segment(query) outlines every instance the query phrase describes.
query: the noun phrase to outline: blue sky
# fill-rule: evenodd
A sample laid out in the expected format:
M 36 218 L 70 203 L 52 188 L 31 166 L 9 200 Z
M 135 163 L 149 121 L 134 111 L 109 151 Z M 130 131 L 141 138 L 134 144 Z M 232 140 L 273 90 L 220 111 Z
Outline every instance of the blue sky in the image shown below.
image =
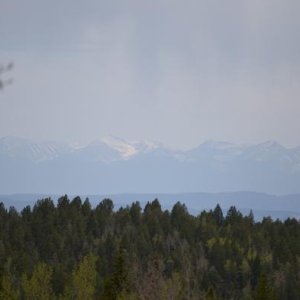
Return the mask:
M 0 137 L 8 135 L 27 137 L 39 140 L 54 140 L 88 142 L 107 135 L 114 135 L 129 139 L 148 139 L 158 141 L 170 147 L 182 149 L 190 148 L 208 139 L 217 139 L 238 142 L 257 142 L 274 139 L 288 146 L 300 146 L 300 84 L 300 2 L 296 0 L 194 1 L 161 0 L 157 1 L 82 1 L 0 0 L 0 61 L 4 63 L 14 60 L 15 67 L 11 74 L 14 78 L 14 84 L 0 93 Z

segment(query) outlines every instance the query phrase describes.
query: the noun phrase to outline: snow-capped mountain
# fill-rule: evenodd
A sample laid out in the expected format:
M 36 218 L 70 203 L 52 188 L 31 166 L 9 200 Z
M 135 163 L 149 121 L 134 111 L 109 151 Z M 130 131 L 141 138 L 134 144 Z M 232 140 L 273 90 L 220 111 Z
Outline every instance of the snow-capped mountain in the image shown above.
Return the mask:
M 72 152 L 72 156 L 75 160 L 84 161 L 95 162 L 95 163 L 99 162 L 106 163 L 110 163 L 117 160 L 121 160 L 123 158 L 122 157 L 119 151 L 114 148 L 111 147 L 105 143 L 100 140 L 97 140 L 83 147 L 75 149 L 74 148 Z
M 189 151 L 175 151 L 167 149 L 160 144 L 147 141 L 129 141 L 109 136 L 83 146 L 54 142 L 36 142 L 26 139 L 11 137 L 0 138 L 0 193 L 25 192 L 77 193 L 132 192 L 189 192 L 193 191 L 214 192 L 248 190 L 275 194 L 300 192 L 300 148 L 287 148 L 273 141 L 253 145 L 237 144 L 215 141 L 208 141 Z
M 20 159 L 24 159 L 29 160 L 35 162 L 41 162 L 53 159 L 71 152 L 72 148 L 68 144 L 56 142 L 35 142 L 28 139 L 13 137 L 5 137 L 0 139 L 0 155 L 8 156 L 10 158 Z
M 96 140 L 87 145 L 79 147 L 72 147 L 72 156 L 77 158 L 76 159 L 93 162 L 111 163 L 117 161 L 129 160 L 137 156 L 154 151 L 154 150 L 159 148 L 158 144 L 146 141 L 129 141 L 111 136 L 106 136 L 106 137 Z
M 109 163 L 118 160 L 126 160 L 140 154 L 150 152 L 160 147 L 160 145 L 149 141 L 126 141 L 122 139 L 110 136 L 105 137 L 94 141 L 86 145 L 81 145 L 78 143 L 74 143 L 70 144 L 58 142 L 36 142 L 28 139 L 13 137 L 4 137 L 0 139 L 0 154 L 10 158 L 23 159 L 29 160 L 36 163 L 44 162 L 61 156 L 70 155 L 80 159 L 97 162 L 105 162 Z
M 126 140 L 111 136 L 108 136 L 103 138 L 100 140 L 108 146 L 118 151 L 123 159 L 129 159 L 139 154 L 144 153 L 150 152 L 160 147 L 162 147 L 160 144 L 152 142 L 146 140 L 142 141 L 126 141 Z
M 207 161 L 207 160 L 220 161 L 220 162 L 227 161 L 232 159 L 236 159 L 243 154 L 245 150 L 250 146 L 242 144 L 235 144 L 227 142 L 210 140 L 203 143 L 196 148 L 186 152 L 186 156 L 188 160 L 192 162 L 204 160 Z

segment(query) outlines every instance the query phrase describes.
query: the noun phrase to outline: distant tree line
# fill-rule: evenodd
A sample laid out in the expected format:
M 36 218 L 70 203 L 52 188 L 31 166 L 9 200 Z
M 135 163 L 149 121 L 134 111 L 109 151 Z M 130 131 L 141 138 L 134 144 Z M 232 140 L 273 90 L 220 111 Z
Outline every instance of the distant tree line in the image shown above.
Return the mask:
M 0 206 L 0 299 L 28 299 L 32 300 L 55 299 L 107 299 L 111 300 L 132 299 L 150 300 L 164 299 L 168 300 L 185 299 L 300 299 L 300 223 L 295 219 L 288 219 L 283 222 L 266 217 L 260 222 L 255 222 L 252 213 L 244 216 L 234 207 L 230 208 L 225 217 L 219 205 L 213 210 L 201 212 L 197 217 L 189 214 L 185 205 L 178 202 L 173 207 L 171 211 L 163 210 L 158 200 L 148 202 L 143 210 L 138 201 L 116 211 L 111 199 L 104 199 L 94 209 L 87 198 L 84 202 L 78 197 L 71 200 L 64 196 L 56 204 L 49 198 L 37 201 L 33 208 L 28 206 L 18 213 L 14 207 L 6 209 L 2 202 Z

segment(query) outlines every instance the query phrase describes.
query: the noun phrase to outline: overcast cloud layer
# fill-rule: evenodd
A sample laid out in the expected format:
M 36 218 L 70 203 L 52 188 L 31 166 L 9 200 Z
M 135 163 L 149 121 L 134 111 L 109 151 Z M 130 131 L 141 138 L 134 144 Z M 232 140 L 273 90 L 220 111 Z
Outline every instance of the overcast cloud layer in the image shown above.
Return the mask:
M 42 140 L 59 140 L 87 142 L 106 135 L 114 135 L 129 139 L 149 139 L 159 141 L 172 148 L 190 148 L 207 139 L 218 139 L 236 142 L 257 142 L 274 139 L 288 146 L 300 146 L 300 17 L 300 0 L 279 0 L 179 1 L 175 0 L 145 1 L 137 0 L 105 1 L 62 0 L 58 1 L 26 0 L 0 0 L 0 63 L 14 61 L 15 67 L 11 74 L 16 81 L 0 93 L 0 136 L 13 135 Z

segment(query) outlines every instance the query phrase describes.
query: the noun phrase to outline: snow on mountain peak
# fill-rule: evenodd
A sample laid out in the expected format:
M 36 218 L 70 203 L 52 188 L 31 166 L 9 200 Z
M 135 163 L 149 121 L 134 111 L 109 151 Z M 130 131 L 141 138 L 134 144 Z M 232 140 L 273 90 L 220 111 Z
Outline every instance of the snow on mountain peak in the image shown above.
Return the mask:
M 134 146 L 122 139 L 111 136 L 107 136 L 103 138 L 100 140 L 108 146 L 118 151 L 123 158 L 126 159 L 127 159 L 133 156 L 139 152 L 135 148 Z
M 53 159 L 57 157 L 62 154 L 66 153 L 70 150 L 69 146 L 63 143 L 55 142 L 36 142 L 29 140 L 31 139 L 20 138 L 8 136 L 0 139 L 0 153 L 4 153 L 8 155 L 8 156 L 12 158 L 16 157 L 20 157 L 28 159 L 36 162 L 40 162 Z
M 150 151 L 155 149 L 159 147 L 159 144 L 145 140 L 141 141 L 126 141 L 120 138 L 119 138 L 112 136 L 107 136 L 103 138 L 102 137 L 101 141 L 119 152 L 123 159 L 128 159 L 140 153 L 142 153 Z
M 286 150 L 286 148 L 277 142 L 273 140 L 269 140 L 267 141 L 257 145 L 259 147 L 266 150 L 273 149 L 282 150 Z
M 172 151 L 165 148 L 161 144 L 145 140 L 139 141 L 127 141 L 123 139 L 112 136 L 107 136 L 87 145 L 83 145 L 78 143 L 68 144 L 57 142 L 37 142 L 22 138 L 10 137 L 5 137 L 0 139 L 0 155 L 5 155 L 5 157 L 26 159 L 37 163 L 51 160 L 69 154 L 82 160 L 111 163 L 110 162 L 121 160 L 129 160 L 137 156 L 141 156 L 145 154 L 166 155 L 180 161 L 186 161 L 191 162 L 211 159 L 223 162 L 237 159 L 258 161 L 262 162 L 267 161 L 280 162 L 295 166 L 300 164 L 300 148 L 289 149 L 273 141 L 269 141 L 255 145 L 239 144 L 210 140 L 203 143 L 197 148 L 186 151 Z

